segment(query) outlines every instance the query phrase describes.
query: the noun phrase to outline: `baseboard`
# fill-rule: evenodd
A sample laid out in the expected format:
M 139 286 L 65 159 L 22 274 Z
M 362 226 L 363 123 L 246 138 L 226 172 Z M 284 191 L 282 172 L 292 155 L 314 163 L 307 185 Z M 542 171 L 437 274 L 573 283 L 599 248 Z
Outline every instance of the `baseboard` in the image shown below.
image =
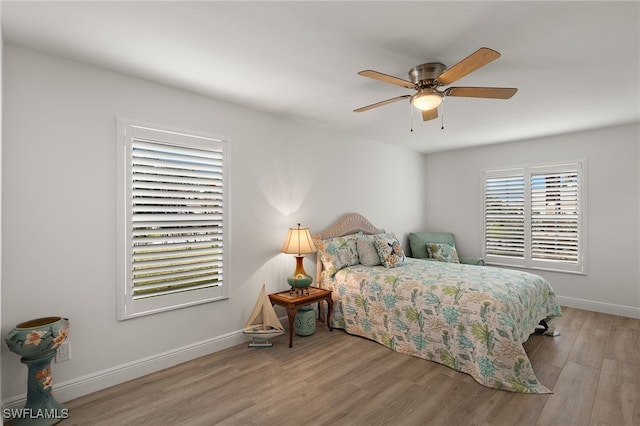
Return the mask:
M 556 296 L 561 306 L 565 306 L 575 308 L 604 313 L 621 316 L 632 318 L 640 319 L 640 308 L 606 303 L 562 296 Z
M 62 403 L 133 379 L 201 357 L 226 348 L 247 342 L 247 338 L 240 330 L 165 352 L 97 372 L 58 384 L 54 383 L 54 394 L 57 401 Z M 26 393 L 3 401 L 3 409 L 15 409 L 22 408 L 26 401 Z
M 54 385 L 55 399 L 62 403 L 163 369 L 204 356 L 223 349 L 247 342 L 247 337 L 239 330 L 152 356 L 114 367 Z M 557 296 L 559 303 L 563 306 L 616 315 L 640 319 L 640 308 L 618 305 L 562 296 Z M 26 393 L 3 401 L 2 409 L 17 409 L 23 407 L 26 401 Z

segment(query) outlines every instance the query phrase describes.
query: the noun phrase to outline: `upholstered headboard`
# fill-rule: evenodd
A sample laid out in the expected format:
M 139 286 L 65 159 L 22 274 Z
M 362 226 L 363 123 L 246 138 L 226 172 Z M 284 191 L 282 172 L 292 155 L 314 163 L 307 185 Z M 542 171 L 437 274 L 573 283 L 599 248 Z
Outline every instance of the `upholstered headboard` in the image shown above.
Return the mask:
M 321 240 L 355 234 L 359 232 L 366 234 L 380 234 L 385 233 L 384 229 L 377 228 L 367 219 L 363 216 L 357 213 L 349 213 L 340 218 L 337 222 L 325 230 L 314 235 L 314 239 L 321 239 Z M 317 257 L 316 280 L 319 286 L 322 287 L 321 278 L 323 269 L 323 265 L 319 254 Z

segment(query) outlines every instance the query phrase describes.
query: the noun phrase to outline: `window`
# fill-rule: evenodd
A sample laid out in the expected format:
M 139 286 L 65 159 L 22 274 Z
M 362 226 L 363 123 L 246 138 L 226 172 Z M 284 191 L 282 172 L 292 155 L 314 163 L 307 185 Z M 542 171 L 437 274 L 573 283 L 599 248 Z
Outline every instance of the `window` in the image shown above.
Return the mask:
M 536 166 L 514 169 L 484 171 L 484 254 L 486 262 L 490 264 L 579 273 L 585 273 L 584 239 L 582 230 L 586 214 L 584 207 L 584 175 L 582 162 L 549 166 Z
M 118 119 L 117 200 L 117 272 L 119 319 L 123 320 L 140 316 L 228 298 L 228 277 L 224 272 L 228 256 L 225 244 L 228 240 L 228 181 L 229 171 L 227 142 L 217 139 L 155 129 Z

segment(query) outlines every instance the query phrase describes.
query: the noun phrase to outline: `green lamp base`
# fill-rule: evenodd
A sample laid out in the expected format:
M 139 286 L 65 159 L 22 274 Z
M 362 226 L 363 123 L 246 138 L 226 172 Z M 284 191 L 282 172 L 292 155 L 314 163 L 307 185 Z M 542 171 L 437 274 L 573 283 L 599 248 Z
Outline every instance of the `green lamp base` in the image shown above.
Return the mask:
M 307 275 L 297 274 L 298 275 L 293 275 L 287 278 L 287 281 L 289 285 L 293 288 L 306 288 L 312 283 L 313 279 L 313 278 Z

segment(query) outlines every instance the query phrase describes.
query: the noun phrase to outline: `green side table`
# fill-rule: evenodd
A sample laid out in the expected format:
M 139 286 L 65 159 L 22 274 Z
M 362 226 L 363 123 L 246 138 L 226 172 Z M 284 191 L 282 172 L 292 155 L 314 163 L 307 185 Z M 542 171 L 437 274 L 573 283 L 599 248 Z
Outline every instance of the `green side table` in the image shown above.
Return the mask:
M 315 311 L 309 304 L 298 309 L 295 316 L 294 325 L 294 329 L 296 334 L 300 336 L 307 336 L 311 335 L 315 332 L 316 324 L 316 318 Z

